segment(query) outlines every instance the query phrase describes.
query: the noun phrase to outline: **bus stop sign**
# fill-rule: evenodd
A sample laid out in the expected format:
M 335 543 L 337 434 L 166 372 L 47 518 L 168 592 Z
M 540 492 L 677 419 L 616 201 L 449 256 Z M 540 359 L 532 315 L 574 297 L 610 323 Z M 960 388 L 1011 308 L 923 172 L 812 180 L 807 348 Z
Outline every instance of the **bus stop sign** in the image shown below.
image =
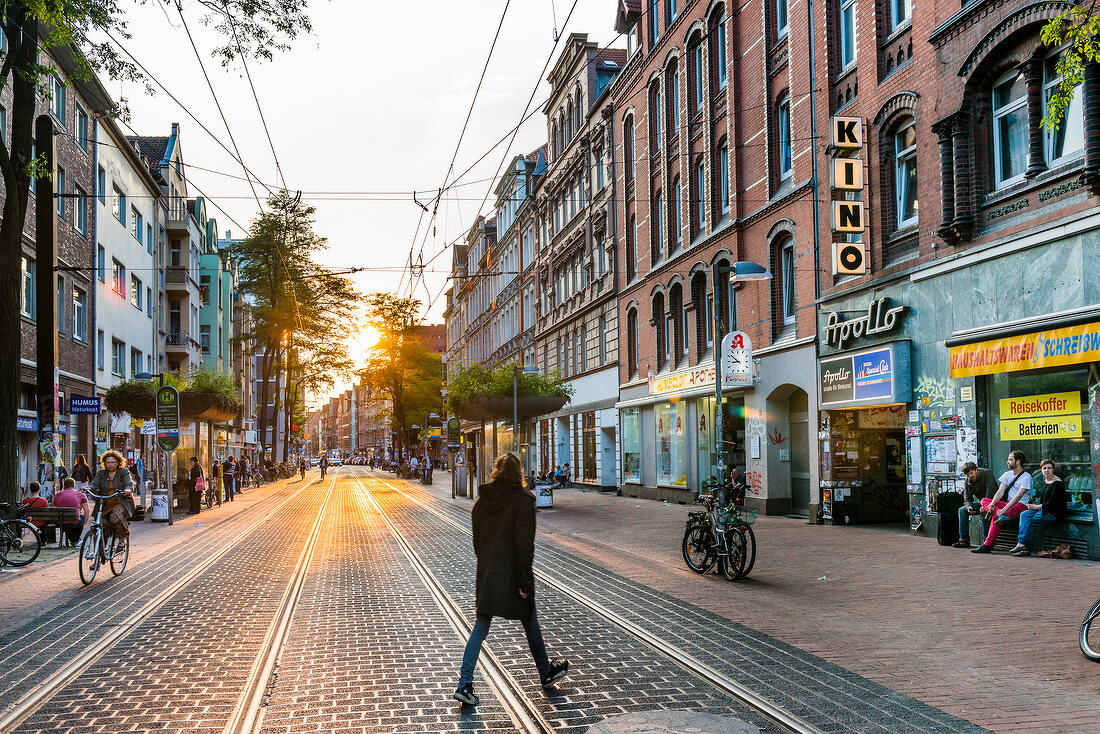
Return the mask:
M 162 451 L 169 452 L 176 450 L 180 442 L 179 394 L 176 388 L 169 386 L 163 386 L 158 389 L 156 396 L 156 427 L 157 443 Z
M 459 450 L 461 441 L 461 422 L 457 417 L 451 417 L 447 423 L 447 434 L 448 450 L 453 452 Z

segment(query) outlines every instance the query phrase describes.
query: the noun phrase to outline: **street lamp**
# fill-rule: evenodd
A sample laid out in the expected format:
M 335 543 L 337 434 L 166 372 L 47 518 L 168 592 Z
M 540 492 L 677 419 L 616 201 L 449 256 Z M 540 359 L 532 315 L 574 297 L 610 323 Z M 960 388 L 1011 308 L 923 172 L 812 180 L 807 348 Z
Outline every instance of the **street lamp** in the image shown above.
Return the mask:
M 513 365 L 513 454 L 518 455 L 518 377 L 521 371 L 524 374 L 539 374 L 540 370 L 537 366 L 527 365 L 520 366 L 518 363 Z
M 722 380 L 721 344 L 724 336 L 721 330 L 721 316 L 718 297 L 719 285 L 723 275 L 728 276 L 728 281 L 733 282 L 763 281 L 771 279 L 772 275 L 765 267 L 750 261 L 738 261 L 732 266 L 716 263 L 713 267 L 713 283 L 714 344 L 716 397 L 715 415 L 712 426 L 714 437 L 718 481 L 722 483 L 724 466 L 722 448 L 723 387 Z M 731 295 L 731 313 L 736 314 L 736 298 L 735 293 Z

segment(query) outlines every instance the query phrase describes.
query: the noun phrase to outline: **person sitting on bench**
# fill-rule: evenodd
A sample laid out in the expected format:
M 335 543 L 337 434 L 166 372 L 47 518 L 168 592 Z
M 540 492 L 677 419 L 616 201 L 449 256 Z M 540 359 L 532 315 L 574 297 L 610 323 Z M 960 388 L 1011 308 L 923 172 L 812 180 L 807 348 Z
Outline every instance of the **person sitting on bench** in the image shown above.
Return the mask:
M 1068 513 L 1065 489 L 1062 479 L 1054 474 L 1055 466 L 1051 459 L 1042 459 L 1041 466 L 1044 482 L 1034 493 L 1037 503 L 1029 503 L 1019 517 L 1018 545 L 1009 552 L 1016 556 L 1029 556 L 1032 551 L 1034 530 L 1038 527 L 1050 525 L 1064 518 Z
M 1000 486 L 992 499 L 982 499 L 981 504 L 982 512 L 991 512 L 993 520 L 984 543 L 971 551 L 973 553 L 991 553 L 1001 527 L 1008 524 L 1028 508 L 1021 500 L 1028 496 L 1032 488 L 1031 475 L 1024 470 L 1025 456 L 1021 450 L 1012 450 L 1006 461 L 1008 469 L 999 479 Z M 1000 501 L 1001 496 L 1010 497 L 1008 501 Z
M 22 504 L 29 509 L 41 509 L 49 507 L 49 503 L 45 498 L 40 496 L 41 486 L 38 481 L 31 481 L 28 486 L 28 496 L 22 499 Z M 48 524 L 42 520 L 29 520 L 40 532 Z
M 967 477 L 964 492 L 964 504 L 958 509 L 958 541 L 952 545 L 957 548 L 970 548 L 969 519 L 972 515 L 982 515 L 983 532 L 981 537 L 985 538 L 989 534 L 990 520 L 988 515 L 983 515 L 980 503 L 982 499 L 993 499 L 998 489 L 998 482 L 990 469 L 977 467 L 974 462 L 966 462 L 962 468 L 963 474 Z
M 75 508 L 78 512 L 78 521 L 72 524 L 66 523 L 62 527 L 70 544 L 75 546 L 79 543 L 85 523 L 90 517 L 90 504 L 86 494 L 76 489 L 76 481 L 70 477 L 63 480 L 63 489 L 55 495 L 53 503 L 54 508 Z

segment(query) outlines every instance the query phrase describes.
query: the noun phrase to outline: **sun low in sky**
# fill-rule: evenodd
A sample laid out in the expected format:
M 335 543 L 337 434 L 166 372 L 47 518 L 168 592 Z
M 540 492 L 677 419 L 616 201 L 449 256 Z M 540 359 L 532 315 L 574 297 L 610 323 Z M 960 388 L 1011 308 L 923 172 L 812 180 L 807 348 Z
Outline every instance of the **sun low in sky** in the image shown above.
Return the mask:
M 366 362 L 369 354 L 369 350 L 377 343 L 380 337 L 378 330 L 370 326 L 365 326 L 349 340 L 349 355 L 354 362 L 356 368 L 362 367 Z

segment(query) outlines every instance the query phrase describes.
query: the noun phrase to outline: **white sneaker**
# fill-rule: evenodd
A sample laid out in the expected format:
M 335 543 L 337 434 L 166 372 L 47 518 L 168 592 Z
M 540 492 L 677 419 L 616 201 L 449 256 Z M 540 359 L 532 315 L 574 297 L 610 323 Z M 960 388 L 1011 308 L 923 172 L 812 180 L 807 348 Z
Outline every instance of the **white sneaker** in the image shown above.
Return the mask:
M 1030 552 L 1030 549 L 1025 544 L 1019 543 L 1015 547 L 1008 552 L 1011 554 L 1016 554 L 1021 552 L 1026 551 Z

